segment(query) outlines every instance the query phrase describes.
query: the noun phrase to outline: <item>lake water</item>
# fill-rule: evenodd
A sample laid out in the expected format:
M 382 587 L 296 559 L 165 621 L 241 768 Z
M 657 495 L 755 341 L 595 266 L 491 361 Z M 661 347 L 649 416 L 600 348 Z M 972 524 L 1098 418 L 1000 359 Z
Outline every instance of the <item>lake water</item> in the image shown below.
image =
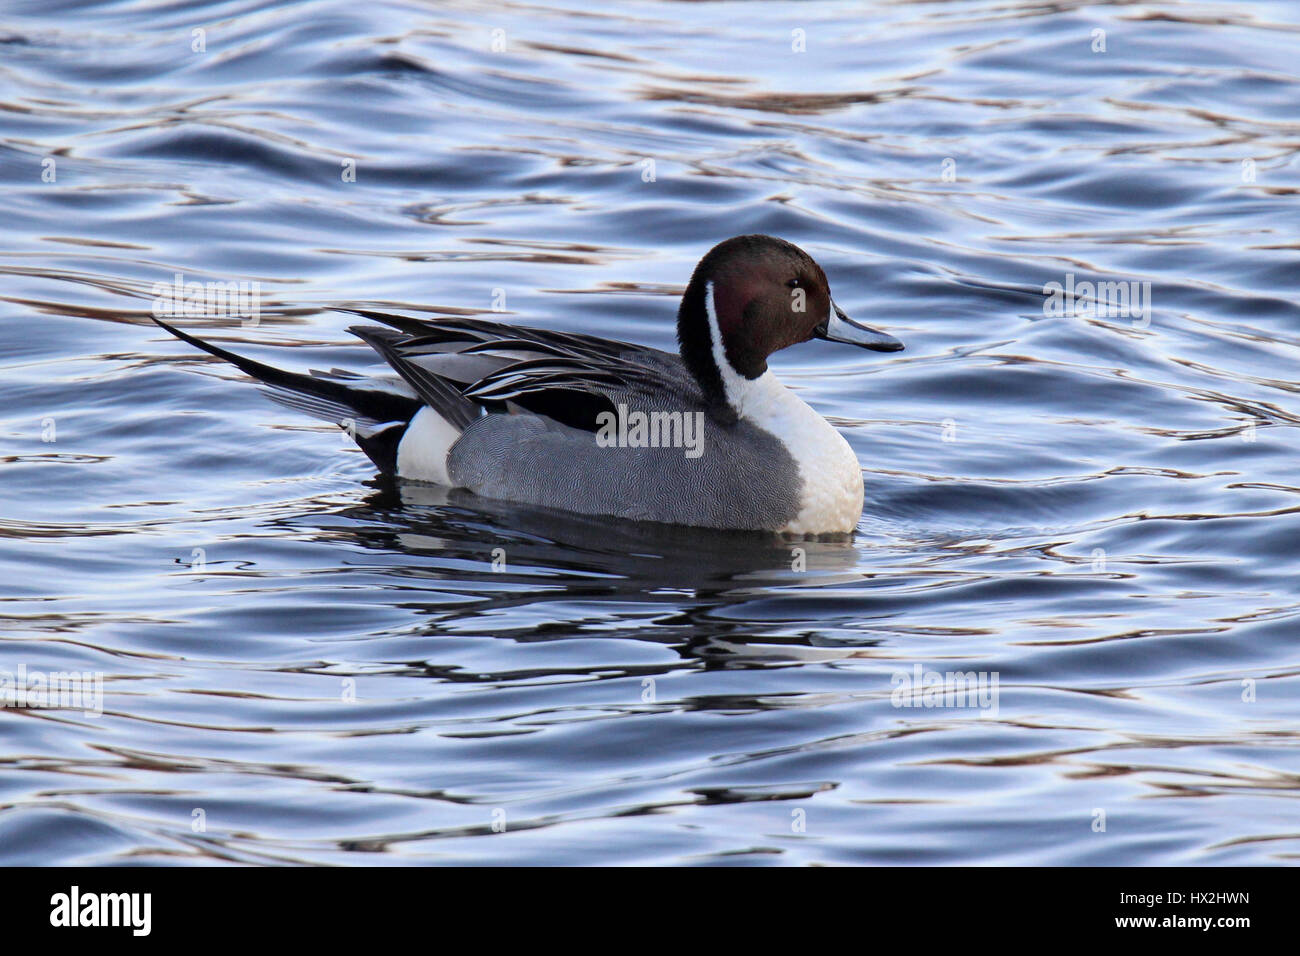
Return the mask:
M 76 705 L 0 709 L 0 862 L 8 864 L 1276 864 L 1300 855 L 1300 239 L 1299 9 L 1292 3 L 616 3 L 16 3 L 0 16 L 0 598 L 0 668 L 18 675 L 84 672 L 103 680 L 102 715 Z M 237 372 L 170 338 L 148 320 L 159 282 L 257 282 L 260 323 L 218 317 L 179 322 L 251 355 L 293 368 L 369 365 L 338 306 L 477 315 L 672 347 L 676 299 L 698 257 L 722 237 L 766 231 L 800 244 L 824 265 L 840 306 L 906 341 L 890 356 L 814 343 L 778 355 L 776 372 L 845 433 L 865 469 L 866 511 L 853 542 L 792 544 L 758 536 L 624 526 L 385 484 L 336 430 L 269 402 Z M 998 680 L 987 706 L 902 707 L 898 691 L 960 671 Z M 1122 281 L 1128 308 L 1056 307 L 1044 287 Z

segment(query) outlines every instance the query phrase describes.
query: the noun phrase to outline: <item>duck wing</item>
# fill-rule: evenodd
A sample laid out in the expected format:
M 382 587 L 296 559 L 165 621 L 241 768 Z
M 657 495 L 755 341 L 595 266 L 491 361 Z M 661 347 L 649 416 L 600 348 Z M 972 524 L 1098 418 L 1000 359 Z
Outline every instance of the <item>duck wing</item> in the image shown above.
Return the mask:
M 348 310 L 388 326 L 355 326 L 348 329 L 371 345 L 429 404 L 440 410 L 450 403 L 445 386 L 454 385 L 460 397 L 492 411 L 503 411 L 515 406 L 588 431 L 595 431 L 599 413 L 614 410 L 618 401 L 640 394 L 682 390 L 684 371 L 677 356 L 645 346 L 608 340 L 582 334 L 517 326 L 473 319 L 425 320 L 381 312 Z

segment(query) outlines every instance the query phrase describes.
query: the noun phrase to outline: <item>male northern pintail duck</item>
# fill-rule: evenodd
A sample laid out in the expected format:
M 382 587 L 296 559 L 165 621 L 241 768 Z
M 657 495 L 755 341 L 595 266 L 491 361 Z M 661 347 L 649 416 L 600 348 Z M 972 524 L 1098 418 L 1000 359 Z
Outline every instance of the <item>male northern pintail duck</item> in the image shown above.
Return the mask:
M 657 349 L 585 335 L 466 319 L 425 320 L 361 310 L 351 310 L 384 326 L 353 326 L 349 330 L 370 345 L 400 377 L 370 378 L 346 371 L 292 373 L 244 358 L 156 320 L 175 336 L 233 364 L 268 386 L 273 399 L 344 426 L 382 473 L 469 490 L 483 496 L 595 515 L 720 529 L 759 530 L 798 535 L 851 534 L 863 510 L 863 480 L 857 457 L 837 430 L 775 378 L 765 361 L 772 353 L 815 337 L 885 352 L 903 349 L 898 339 L 849 319 L 833 302 L 824 271 L 810 256 L 788 241 L 750 234 L 722 241 L 698 262 L 676 316 L 680 357 Z

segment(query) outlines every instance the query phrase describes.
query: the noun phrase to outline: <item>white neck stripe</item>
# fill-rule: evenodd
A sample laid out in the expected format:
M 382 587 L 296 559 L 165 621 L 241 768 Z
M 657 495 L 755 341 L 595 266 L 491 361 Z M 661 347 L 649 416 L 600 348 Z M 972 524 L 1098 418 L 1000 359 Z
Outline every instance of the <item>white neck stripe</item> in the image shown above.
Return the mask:
M 749 399 L 753 393 L 755 384 L 736 371 L 727 358 L 715 305 L 713 281 L 706 282 L 705 305 L 710 334 L 712 356 L 722 382 L 725 399 L 738 414 L 743 416 Z
M 800 483 L 798 515 L 784 530 L 793 533 L 852 532 L 863 509 L 863 488 L 861 468 L 854 453 L 842 435 L 794 393 L 781 384 L 770 369 L 754 380 L 743 378 L 726 359 L 714 299 L 712 282 L 706 285 L 705 303 L 710 329 L 713 357 L 718 368 L 727 400 L 740 417 L 745 418 L 777 439 L 791 455 L 798 469 Z

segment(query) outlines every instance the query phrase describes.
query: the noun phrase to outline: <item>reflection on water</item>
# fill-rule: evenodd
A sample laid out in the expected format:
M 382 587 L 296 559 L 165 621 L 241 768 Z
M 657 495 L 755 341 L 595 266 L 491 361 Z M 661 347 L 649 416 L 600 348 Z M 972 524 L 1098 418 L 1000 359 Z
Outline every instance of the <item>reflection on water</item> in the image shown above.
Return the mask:
M 4 447 L 0 449 L 0 670 L 102 674 L 103 716 L 73 706 L 0 709 L 0 861 L 7 863 L 855 863 L 1240 864 L 1295 860 L 1300 841 L 1297 746 L 1297 319 L 1295 12 L 1286 3 L 1101 5 L 632 3 L 595 12 L 579 6 L 234 3 L 78 8 L 21 5 L 0 30 L 0 293 Z M 503 318 L 672 347 L 675 300 L 700 254 L 724 236 L 757 230 L 798 241 L 823 263 L 844 310 L 908 341 L 899 355 L 850 354 L 814 343 L 778 358 L 778 373 L 845 432 L 864 467 L 868 506 L 853 542 L 803 542 L 606 522 L 382 482 L 336 432 L 265 401 L 238 373 L 171 341 L 148 320 L 158 282 L 258 282 L 260 322 L 194 317 L 183 322 L 266 360 L 299 368 L 366 367 L 371 353 L 344 333 L 350 307 Z M 897 706 L 900 682 L 955 673 L 997 674 L 997 709 Z M 1149 290 L 1149 314 L 1044 312 L 1045 284 L 1128 282 Z

